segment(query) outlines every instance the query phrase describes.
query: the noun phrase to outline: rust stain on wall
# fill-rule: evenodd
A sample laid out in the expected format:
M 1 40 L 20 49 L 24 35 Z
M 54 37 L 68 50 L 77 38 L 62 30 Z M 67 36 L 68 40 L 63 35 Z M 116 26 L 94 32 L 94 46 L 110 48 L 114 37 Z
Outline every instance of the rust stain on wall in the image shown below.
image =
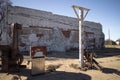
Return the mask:
M 36 37 L 40 37 L 40 38 L 44 36 L 44 34 L 36 34 Z
M 63 35 L 67 38 L 71 37 L 70 36 L 71 31 L 69 30 L 62 30 Z

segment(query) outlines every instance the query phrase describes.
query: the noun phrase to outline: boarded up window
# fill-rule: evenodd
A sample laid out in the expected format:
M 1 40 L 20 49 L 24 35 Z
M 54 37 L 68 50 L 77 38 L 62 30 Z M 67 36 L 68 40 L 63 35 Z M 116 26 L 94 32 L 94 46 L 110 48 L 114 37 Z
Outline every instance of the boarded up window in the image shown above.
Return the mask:
M 69 29 L 68 31 L 64 30 L 62 32 L 65 37 L 67 38 L 71 37 L 70 36 L 71 31 Z

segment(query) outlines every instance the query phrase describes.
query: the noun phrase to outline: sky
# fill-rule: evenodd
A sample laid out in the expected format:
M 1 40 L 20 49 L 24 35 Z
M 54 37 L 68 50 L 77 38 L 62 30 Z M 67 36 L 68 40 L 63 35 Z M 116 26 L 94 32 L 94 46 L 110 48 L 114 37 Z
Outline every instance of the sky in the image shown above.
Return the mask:
M 101 23 L 103 28 L 103 32 L 105 35 L 105 39 L 108 39 L 109 37 L 108 38 L 109 34 L 109 30 L 110 32 L 110 39 L 115 41 L 116 40 L 120 38 L 120 0 L 11 0 L 12 4 L 12 5 L 17 6 L 22 6 L 24 7 L 36 9 L 46 11 L 52 12 L 52 13 L 66 16 L 75 17 L 76 17 L 76 16 L 71 6 L 74 5 L 80 6 L 83 7 L 89 8 L 90 10 L 85 20 L 87 21 L 91 21 L 99 23 Z

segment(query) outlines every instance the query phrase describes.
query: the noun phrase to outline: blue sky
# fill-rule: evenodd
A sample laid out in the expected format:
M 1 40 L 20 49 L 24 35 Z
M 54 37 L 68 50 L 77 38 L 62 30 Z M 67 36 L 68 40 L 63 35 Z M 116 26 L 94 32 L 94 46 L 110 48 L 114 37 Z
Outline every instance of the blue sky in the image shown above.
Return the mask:
M 91 9 L 87 16 L 85 20 L 97 22 L 102 24 L 103 26 L 103 31 L 105 35 L 105 39 L 108 39 L 108 31 L 110 28 L 110 32 L 111 38 L 112 40 L 116 40 L 116 39 L 120 38 L 120 0 L 11 0 L 13 4 L 13 5 L 26 7 L 40 10 L 48 11 L 53 12 L 53 13 L 67 16 L 76 17 L 76 16 L 71 6 L 74 5 L 76 5 L 84 7 Z

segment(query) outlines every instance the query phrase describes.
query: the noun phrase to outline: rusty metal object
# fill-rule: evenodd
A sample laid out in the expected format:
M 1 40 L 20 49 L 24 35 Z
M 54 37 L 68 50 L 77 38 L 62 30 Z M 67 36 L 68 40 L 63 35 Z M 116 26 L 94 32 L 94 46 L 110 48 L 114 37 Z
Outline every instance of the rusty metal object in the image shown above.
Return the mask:
M 82 71 L 83 70 L 85 71 L 89 69 L 94 69 L 95 68 L 102 71 L 103 67 L 93 58 L 96 57 L 95 52 L 90 50 L 86 50 L 88 51 L 85 51 L 84 55 L 84 59 Z
M 7 72 L 8 71 L 8 67 L 9 61 L 8 60 L 10 59 L 8 59 L 10 55 L 9 54 L 10 50 L 10 46 L 6 45 L 0 45 L 1 57 L 1 71 Z
M 1 59 L 1 71 L 3 72 L 7 72 L 11 71 L 9 72 L 13 71 L 11 72 L 18 71 L 19 66 L 22 62 L 23 60 L 23 56 L 20 54 L 18 52 L 16 56 L 15 54 L 13 58 L 12 55 L 13 57 L 13 53 L 11 52 L 13 52 L 11 47 L 8 45 L 0 45 L 1 57 L 0 55 Z
M 18 38 L 19 34 L 18 31 L 23 28 L 22 27 L 20 24 L 15 23 L 14 25 L 13 23 L 11 27 L 13 31 L 12 36 L 12 45 L 13 49 L 17 49 L 18 47 Z
M 14 72 L 19 70 L 19 67 L 23 60 L 23 56 L 19 53 L 18 46 L 18 39 L 19 33 L 18 35 L 18 30 L 21 29 L 21 25 L 16 23 L 17 24 L 12 25 L 12 27 L 11 27 L 13 32 L 12 33 L 12 45 L 0 45 L 1 57 L 2 64 L 1 65 L 1 71 L 4 72 L 10 72 L 8 71 L 12 72 L 10 71 Z

